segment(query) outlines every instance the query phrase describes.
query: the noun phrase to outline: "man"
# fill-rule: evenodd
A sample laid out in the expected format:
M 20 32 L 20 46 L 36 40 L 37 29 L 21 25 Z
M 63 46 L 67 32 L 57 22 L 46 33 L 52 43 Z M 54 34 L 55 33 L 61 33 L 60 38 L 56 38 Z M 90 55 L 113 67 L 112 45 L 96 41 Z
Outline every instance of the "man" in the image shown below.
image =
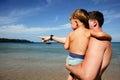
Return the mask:
M 109 64 L 112 56 L 112 49 L 110 41 L 106 40 L 99 40 L 95 38 L 91 37 L 89 42 L 88 49 L 87 49 L 84 61 L 82 63 L 75 66 L 70 66 L 67 64 L 66 63 L 66 68 L 70 71 L 80 80 L 101 80 L 102 73 L 105 71 Z M 89 25 L 90 29 L 94 30 L 94 31 L 98 32 L 102 31 L 102 25 L 104 21 L 103 14 L 97 11 L 92 11 L 94 12 L 90 12 L 89 15 Z M 40 38 L 44 41 L 50 40 L 49 39 L 53 40 L 52 39 L 58 42 L 63 43 L 65 42 L 65 38 L 63 38 L 52 36 L 50 37 L 46 36 L 48 37 L 42 37 Z

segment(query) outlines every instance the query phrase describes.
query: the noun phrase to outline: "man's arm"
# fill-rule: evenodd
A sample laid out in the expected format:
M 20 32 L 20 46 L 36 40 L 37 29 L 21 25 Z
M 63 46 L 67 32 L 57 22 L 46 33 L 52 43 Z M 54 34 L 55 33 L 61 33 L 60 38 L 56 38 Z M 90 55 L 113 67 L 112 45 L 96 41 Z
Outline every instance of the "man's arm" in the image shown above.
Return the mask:
M 58 37 L 54 36 L 52 37 L 53 41 L 54 41 L 64 44 L 66 40 L 66 37 Z M 41 38 L 43 42 L 46 42 L 50 40 L 50 36 L 39 36 L 39 38 Z
M 72 66 L 66 65 L 66 68 L 74 74 L 80 79 L 85 80 L 95 80 L 95 78 L 96 78 L 101 66 L 103 58 L 104 50 L 105 49 L 104 44 L 105 46 L 104 42 L 96 40 L 95 38 L 91 38 L 89 44 L 88 49 L 86 53 L 84 61 L 82 63 L 75 66 Z

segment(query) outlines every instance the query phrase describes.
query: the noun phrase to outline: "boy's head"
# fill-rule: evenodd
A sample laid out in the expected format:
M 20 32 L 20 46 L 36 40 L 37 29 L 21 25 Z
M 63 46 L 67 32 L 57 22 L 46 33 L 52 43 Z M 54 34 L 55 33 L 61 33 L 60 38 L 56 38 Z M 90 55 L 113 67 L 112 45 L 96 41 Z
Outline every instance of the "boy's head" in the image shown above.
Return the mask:
M 89 28 L 88 19 L 89 21 L 89 16 L 87 11 L 83 9 L 78 9 L 74 11 L 70 17 L 70 20 L 75 19 L 76 19 L 83 23 L 83 25 L 87 28 Z
M 91 12 L 89 12 L 89 22 L 91 21 L 97 20 L 97 21 L 100 27 L 102 27 L 103 23 L 104 23 L 104 17 L 103 14 L 100 12 L 99 11 L 91 11 Z M 95 25 L 95 23 L 92 24 Z M 90 24 L 90 23 L 89 23 Z

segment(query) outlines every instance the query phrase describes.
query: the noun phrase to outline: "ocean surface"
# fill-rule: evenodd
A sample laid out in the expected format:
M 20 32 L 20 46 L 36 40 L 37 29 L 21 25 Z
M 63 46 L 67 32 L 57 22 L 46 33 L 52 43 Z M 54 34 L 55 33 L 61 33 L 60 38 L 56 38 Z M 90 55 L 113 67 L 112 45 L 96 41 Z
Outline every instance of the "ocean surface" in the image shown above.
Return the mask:
M 19 74 L 17 74 L 19 71 L 16 70 L 19 69 L 23 69 L 23 70 L 27 68 L 27 67 L 31 69 L 34 67 L 35 68 L 42 68 L 46 70 L 47 68 L 51 68 L 52 72 L 55 73 L 58 66 L 62 67 L 61 71 L 62 70 L 64 70 L 65 60 L 68 52 L 67 51 L 63 49 L 63 44 L 55 43 L 50 44 L 40 43 L 0 43 L 0 80 L 20 80 L 21 78 L 20 77 L 14 78 L 11 76 L 15 75 L 15 73 L 17 77 L 17 75 L 22 77 L 22 74 L 20 74 L 21 73 L 24 73 L 25 71 L 24 72 L 20 72 Z M 105 78 L 102 80 L 119 80 L 120 78 L 120 42 L 112 42 L 113 54 L 110 66 L 108 68 L 106 71 L 105 75 L 103 77 Z M 41 79 L 45 76 L 42 76 L 41 77 L 33 79 L 34 80 Z M 27 78 L 22 78 L 22 79 L 23 80 L 27 80 Z M 65 77 L 60 80 L 65 80 L 63 79 L 67 76 L 63 76 Z M 63 72 L 65 75 L 67 71 Z M 57 80 L 55 79 L 48 79 L 51 80 Z M 28 78 L 28 80 L 33 80 L 29 78 Z M 44 80 L 46 79 L 44 77 L 43 79 Z M 24 69 L 22 68 L 23 66 L 24 68 Z M 48 73 L 50 72 L 46 72 Z

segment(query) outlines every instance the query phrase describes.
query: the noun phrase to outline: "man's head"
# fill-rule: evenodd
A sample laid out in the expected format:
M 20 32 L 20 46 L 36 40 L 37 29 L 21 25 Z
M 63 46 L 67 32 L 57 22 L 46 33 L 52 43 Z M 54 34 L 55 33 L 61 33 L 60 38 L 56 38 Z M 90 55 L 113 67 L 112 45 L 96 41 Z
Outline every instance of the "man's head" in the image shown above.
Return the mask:
M 95 27 L 98 25 L 99 27 L 103 27 L 102 26 L 104 22 L 104 17 L 102 13 L 98 11 L 92 11 L 90 12 L 89 13 L 89 26 L 90 28 Z
M 74 21 L 78 21 L 76 20 L 80 21 L 86 28 L 89 28 L 88 19 L 89 21 L 89 15 L 87 11 L 83 9 L 78 9 L 74 11 L 70 17 L 70 21 L 73 22 L 75 23 L 73 24 L 78 23 Z

